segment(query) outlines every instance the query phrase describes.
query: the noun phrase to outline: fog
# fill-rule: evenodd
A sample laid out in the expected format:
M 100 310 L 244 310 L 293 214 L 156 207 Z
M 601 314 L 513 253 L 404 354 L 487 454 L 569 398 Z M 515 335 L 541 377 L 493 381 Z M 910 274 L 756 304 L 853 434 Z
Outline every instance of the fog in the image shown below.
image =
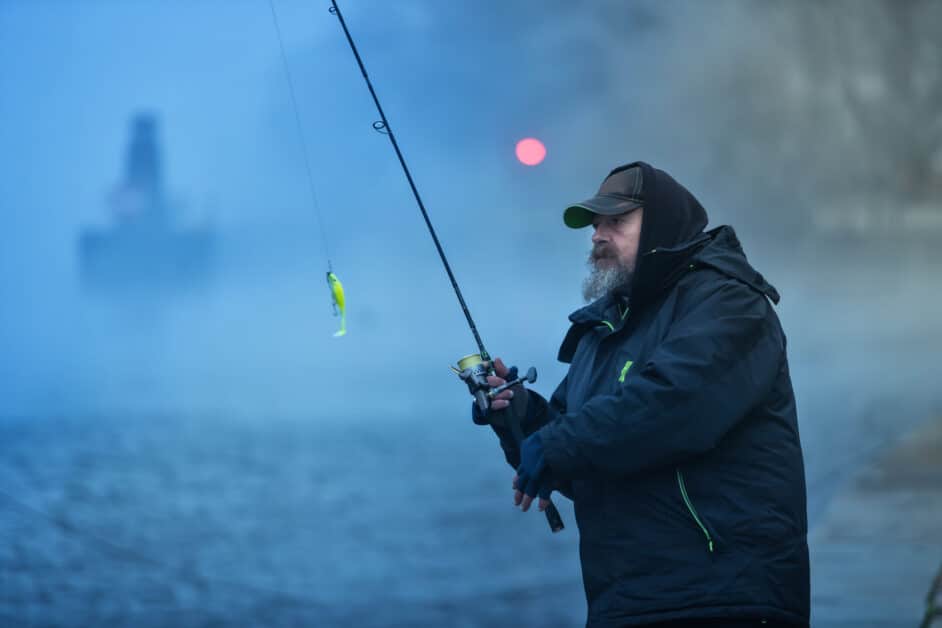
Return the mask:
M 431 422 L 469 442 L 475 457 L 500 455 L 469 422 L 467 391 L 447 367 L 477 349 L 389 142 L 370 126 L 378 117 L 339 25 L 325 4 L 276 0 L 318 200 L 310 202 L 303 150 L 267 2 L 133 2 L 41 3 L 5 0 L 0 12 L 0 420 L 28 426 L 50 420 L 97 422 L 182 417 L 213 430 L 284 423 L 369 427 Z M 340 5 L 489 352 L 541 373 L 535 388 L 548 395 L 566 371 L 555 355 L 579 297 L 590 233 L 565 229 L 560 218 L 565 203 L 590 197 L 610 168 L 640 158 L 668 171 L 700 198 L 714 225 L 733 224 L 752 263 L 779 289 L 805 450 L 812 522 L 853 470 L 942 407 L 932 370 L 942 346 L 940 272 L 942 154 L 941 6 L 932 3 L 770 2 L 439 3 L 348 2 Z M 117 222 L 114 195 L 125 179 L 132 121 L 140 113 L 154 116 L 166 211 L 176 229 L 205 229 L 214 244 L 204 283 L 155 287 L 142 280 L 93 290 L 81 273 L 80 237 L 87 229 L 110 230 Z M 349 334 L 339 339 L 324 276 L 329 261 L 346 288 Z M 547 145 L 546 161 L 532 168 L 515 161 L 514 143 L 535 136 Z

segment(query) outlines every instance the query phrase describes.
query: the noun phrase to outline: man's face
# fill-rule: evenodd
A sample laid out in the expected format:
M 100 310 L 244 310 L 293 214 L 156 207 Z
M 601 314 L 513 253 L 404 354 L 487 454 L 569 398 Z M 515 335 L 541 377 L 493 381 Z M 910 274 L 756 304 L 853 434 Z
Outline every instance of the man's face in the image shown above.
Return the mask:
M 596 215 L 593 225 L 594 233 L 592 237 L 593 247 L 589 257 L 590 273 L 583 283 L 583 297 L 588 302 L 609 294 L 616 290 L 632 283 L 640 240 L 643 209 L 639 208 L 633 211 L 613 216 Z
M 617 267 L 625 271 L 634 272 L 640 239 L 643 214 L 643 207 L 629 212 L 612 216 L 596 215 L 592 223 L 594 231 L 592 238 L 593 247 L 591 257 L 592 262 L 597 270 L 605 270 Z

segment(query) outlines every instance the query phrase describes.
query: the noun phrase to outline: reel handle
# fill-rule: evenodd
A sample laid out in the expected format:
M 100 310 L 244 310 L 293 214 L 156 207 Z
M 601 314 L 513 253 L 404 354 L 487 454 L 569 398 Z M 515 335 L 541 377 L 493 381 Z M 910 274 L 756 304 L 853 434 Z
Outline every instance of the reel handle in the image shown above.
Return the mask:
M 537 378 L 537 372 L 534 367 L 530 367 L 525 376 L 516 378 L 506 382 L 502 385 L 495 388 L 490 389 L 487 394 L 488 398 L 492 399 L 502 392 L 519 384 L 528 383 L 533 384 Z

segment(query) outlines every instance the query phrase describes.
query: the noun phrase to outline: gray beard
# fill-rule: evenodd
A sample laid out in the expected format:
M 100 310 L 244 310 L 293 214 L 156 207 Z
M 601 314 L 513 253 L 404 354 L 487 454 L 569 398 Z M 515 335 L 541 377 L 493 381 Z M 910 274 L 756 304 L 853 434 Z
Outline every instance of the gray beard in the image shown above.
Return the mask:
M 626 286 L 630 286 L 633 278 L 633 271 L 623 266 L 618 265 L 608 268 L 600 269 L 590 260 L 589 264 L 591 271 L 583 282 L 582 289 L 583 297 L 587 303 L 594 301 L 600 298 L 611 294 L 616 290 Z

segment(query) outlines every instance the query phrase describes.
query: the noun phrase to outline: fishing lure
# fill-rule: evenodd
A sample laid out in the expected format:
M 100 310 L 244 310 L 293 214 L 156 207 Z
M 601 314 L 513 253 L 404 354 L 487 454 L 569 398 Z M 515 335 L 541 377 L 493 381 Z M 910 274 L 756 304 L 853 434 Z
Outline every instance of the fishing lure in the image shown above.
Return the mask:
M 334 333 L 335 338 L 346 334 L 345 311 L 345 299 L 344 290 L 342 284 L 336 275 L 329 271 L 326 273 L 327 283 L 330 290 L 333 302 L 334 316 L 340 315 L 340 329 Z
M 327 264 L 327 281 L 332 299 L 332 304 L 335 316 L 339 314 L 341 321 L 341 328 L 333 335 L 337 337 L 346 335 L 345 314 L 345 297 L 342 284 L 332 270 L 328 236 L 325 228 L 317 198 L 309 155 L 309 150 L 304 132 L 297 100 L 289 66 L 274 0 L 269 0 L 269 5 L 281 55 L 282 62 L 289 92 L 306 173 L 311 201 L 317 220 Z

